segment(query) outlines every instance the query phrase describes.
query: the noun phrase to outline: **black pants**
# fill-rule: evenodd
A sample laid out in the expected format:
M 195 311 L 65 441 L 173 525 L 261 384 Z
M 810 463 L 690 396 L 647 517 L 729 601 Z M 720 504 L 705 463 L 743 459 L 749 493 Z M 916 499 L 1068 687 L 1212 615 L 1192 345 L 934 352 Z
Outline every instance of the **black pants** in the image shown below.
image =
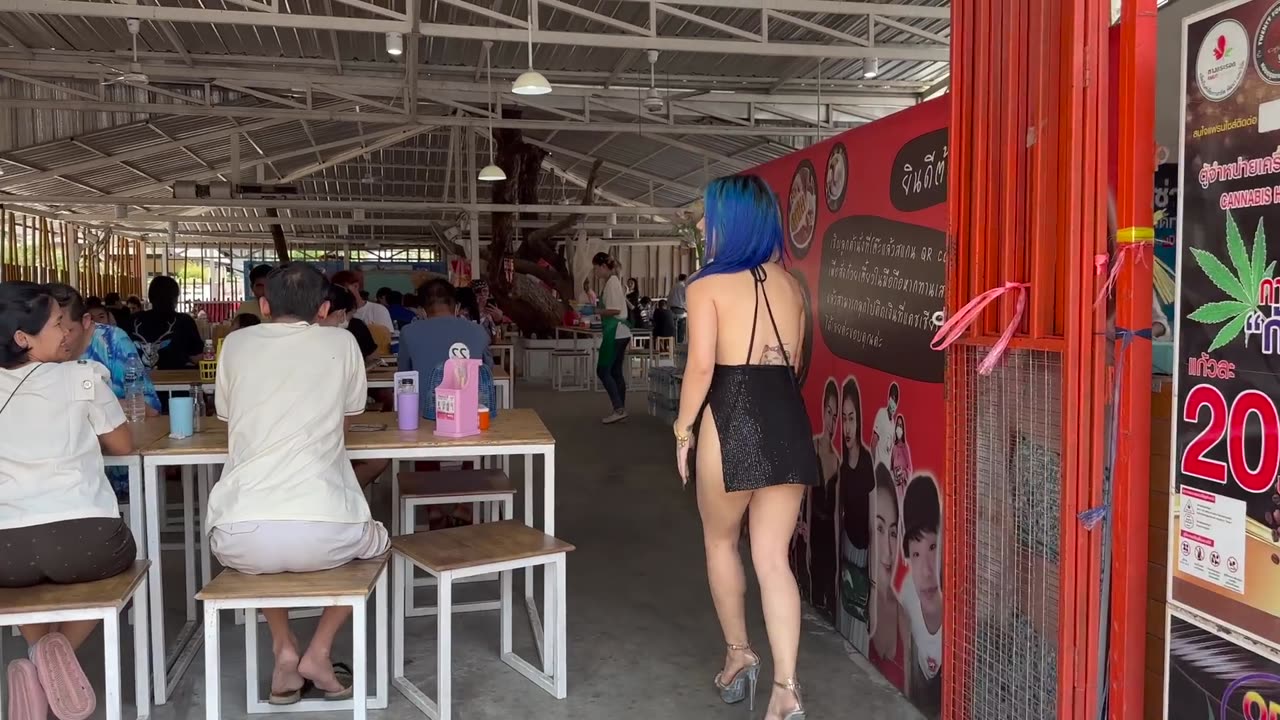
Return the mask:
M 631 342 L 630 338 L 615 340 L 615 350 L 611 365 L 598 364 L 597 371 L 598 376 L 610 400 L 615 411 L 625 411 L 627 390 L 625 369 L 627 351 Z
M 0 547 L 9 548 L 0 553 L 0 587 L 21 588 L 47 583 L 64 584 L 98 581 L 120 574 L 132 565 L 136 556 L 135 542 L 127 525 L 120 518 L 83 518 L 31 526 L 0 530 Z

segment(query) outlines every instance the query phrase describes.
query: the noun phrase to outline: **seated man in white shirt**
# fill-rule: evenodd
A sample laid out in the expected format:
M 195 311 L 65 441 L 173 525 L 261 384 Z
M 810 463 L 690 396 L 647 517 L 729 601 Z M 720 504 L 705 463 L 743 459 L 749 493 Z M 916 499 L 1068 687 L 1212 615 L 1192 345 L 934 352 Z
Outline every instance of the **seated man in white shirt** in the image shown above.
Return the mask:
M 386 528 L 374 521 L 345 451 L 344 417 L 364 412 L 367 389 L 364 360 L 353 336 L 344 329 L 317 324 L 328 315 L 328 282 L 317 269 L 302 262 L 277 267 L 267 278 L 263 309 L 271 321 L 227 335 L 217 371 L 216 402 L 219 416 L 228 422 L 229 458 L 221 479 L 210 493 L 206 526 L 210 529 L 212 551 L 223 565 L 250 574 L 317 571 L 384 554 L 389 546 Z M 351 686 L 336 677 L 330 653 L 335 635 L 350 616 L 350 608 L 327 607 L 304 654 L 288 625 L 288 609 L 264 609 L 273 639 L 275 661 L 269 702 L 277 704 L 297 703 L 307 680 L 331 700 L 351 698 Z

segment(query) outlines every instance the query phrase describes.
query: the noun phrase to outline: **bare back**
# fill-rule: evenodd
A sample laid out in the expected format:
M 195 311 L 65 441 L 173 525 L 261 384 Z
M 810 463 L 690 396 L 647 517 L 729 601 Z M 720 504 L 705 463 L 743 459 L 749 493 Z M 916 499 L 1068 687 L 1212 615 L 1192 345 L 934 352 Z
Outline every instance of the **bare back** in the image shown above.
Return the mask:
M 699 281 L 709 286 L 716 310 L 716 364 L 721 365 L 785 365 L 788 361 L 794 366 L 798 362 L 804 330 L 804 304 L 799 283 L 780 264 L 770 263 L 761 267 L 765 278 L 759 285 L 750 271 L 708 277 Z

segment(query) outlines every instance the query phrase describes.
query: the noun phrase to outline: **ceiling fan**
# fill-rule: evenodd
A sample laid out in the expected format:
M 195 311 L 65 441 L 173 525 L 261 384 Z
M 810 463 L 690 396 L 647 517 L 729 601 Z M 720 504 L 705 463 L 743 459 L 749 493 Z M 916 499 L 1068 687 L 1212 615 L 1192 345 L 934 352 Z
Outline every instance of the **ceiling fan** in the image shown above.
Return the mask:
M 100 85 L 110 85 L 119 83 L 128 84 L 149 84 L 149 77 L 141 71 L 141 67 L 137 60 L 137 43 L 140 30 L 140 20 L 133 18 L 127 18 L 128 29 L 132 37 L 132 51 L 133 59 L 127 71 L 98 61 L 88 61 L 92 64 L 100 66 L 116 74 L 116 77 L 102 81 Z

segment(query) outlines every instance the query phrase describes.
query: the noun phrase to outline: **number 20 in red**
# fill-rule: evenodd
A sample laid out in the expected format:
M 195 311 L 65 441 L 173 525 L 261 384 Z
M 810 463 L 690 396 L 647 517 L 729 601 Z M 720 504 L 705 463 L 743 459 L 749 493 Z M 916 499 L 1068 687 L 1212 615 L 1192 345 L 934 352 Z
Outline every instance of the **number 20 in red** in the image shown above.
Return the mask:
M 1181 459 L 1181 473 L 1225 485 L 1228 480 L 1228 468 L 1241 487 L 1252 493 L 1265 493 L 1275 484 L 1280 467 L 1280 414 L 1271 399 L 1257 390 L 1248 390 L 1238 395 L 1229 407 L 1223 394 L 1213 385 L 1201 384 L 1193 388 L 1186 396 L 1183 413 L 1183 421 L 1198 424 L 1203 409 L 1208 411 L 1208 425 L 1186 446 Z M 1252 468 L 1245 456 L 1245 432 L 1251 416 L 1255 416 L 1261 427 L 1261 457 Z M 1207 454 L 1222 440 L 1224 433 L 1227 437 L 1228 463 L 1210 459 Z

